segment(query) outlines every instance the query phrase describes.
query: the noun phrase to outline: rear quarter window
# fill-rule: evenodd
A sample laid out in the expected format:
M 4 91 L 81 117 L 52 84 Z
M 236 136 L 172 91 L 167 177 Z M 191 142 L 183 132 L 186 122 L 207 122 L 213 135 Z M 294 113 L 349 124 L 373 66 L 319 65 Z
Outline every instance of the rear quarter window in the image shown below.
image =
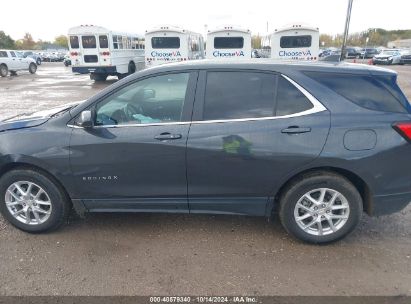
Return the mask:
M 305 72 L 306 75 L 359 106 L 372 110 L 386 112 L 394 112 L 407 113 L 407 111 L 410 107 L 407 100 L 396 83 L 396 77 L 386 76 L 362 75 L 322 72 Z
M 8 57 L 7 52 L 5 51 L 0 51 L 0 58 Z

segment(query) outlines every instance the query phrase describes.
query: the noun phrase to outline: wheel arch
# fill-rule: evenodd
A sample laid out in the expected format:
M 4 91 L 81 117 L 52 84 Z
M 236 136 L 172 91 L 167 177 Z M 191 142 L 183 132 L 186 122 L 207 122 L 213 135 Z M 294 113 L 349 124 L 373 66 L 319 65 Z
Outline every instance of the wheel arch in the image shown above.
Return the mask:
M 268 208 L 268 213 L 269 217 L 274 211 L 274 213 L 278 211 L 280 197 L 288 187 L 292 183 L 297 179 L 302 178 L 306 175 L 316 173 L 314 172 L 332 173 L 337 174 L 349 180 L 359 192 L 362 198 L 363 202 L 363 209 L 367 214 L 371 215 L 373 211 L 372 196 L 371 190 L 365 181 L 360 176 L 353 172 L 342 168 L 329 166 L 324 166 L 322 167 L 317 167 L 304 170 L 295 174 L 286 180 L 278 189 L 272 200 L 271 208 Z
M 37 165 L 31 164 L 32 163 L 20 162 L 11 162 L 1 167 L 0 172 L 0 178 L 5 174 L 14 170 L 29 170 L 36 171 L 40 173 L 50 179 L 62 192 L 69 203 L 72 204 L 72 201 L 70 196 L 68 192 L 61 181 L 52 173 L 50 171 L 43 168 Z

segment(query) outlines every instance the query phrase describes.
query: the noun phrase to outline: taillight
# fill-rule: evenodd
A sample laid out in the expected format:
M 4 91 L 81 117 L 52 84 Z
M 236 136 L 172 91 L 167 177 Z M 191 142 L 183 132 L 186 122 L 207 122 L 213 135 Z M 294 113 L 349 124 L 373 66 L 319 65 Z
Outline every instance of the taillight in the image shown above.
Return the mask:
M 400 122 L 393 124 L 393 128 L 408 141 L 411 142 L 411 122 Z

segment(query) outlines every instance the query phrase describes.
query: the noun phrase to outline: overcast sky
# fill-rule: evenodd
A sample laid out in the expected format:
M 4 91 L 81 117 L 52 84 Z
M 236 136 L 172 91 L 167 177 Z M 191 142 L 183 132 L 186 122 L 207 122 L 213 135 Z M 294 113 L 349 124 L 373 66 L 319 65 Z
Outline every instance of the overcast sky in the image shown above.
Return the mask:
M 148 0 L 144 1 L 120 0 L 110 1 L 80 0 L 58 1 L 54 0 L 34 1 L 22 0 L 18 1 L 2 1 L 1 8 L 0 30 L 3 30 L 14 39 L 21 39 L 26 31 L 33 35 L 34 39 L 53 40 L 56 35 L 67 34 L 68 28 L 82 24 L 90 24 L 99 25 L 115 30 L 142 34 L 146 30 L 156 25 L 165 24 L 175 25 L 204 34 L 206 25 L 210 28 L 222 25 L 239 25 L 249 29 L 255 34 L 265 35 L 268 21 L 269 31 L 290 23 L 307 23 L 320 28 L 321 33 L 335 34 L 343 32 L 348 0 L 197 0 Z M 388 29 L 411 29 L 411 0 L 354 0 L 351 22 L 350 32 L 355 32 L 377 27 Z

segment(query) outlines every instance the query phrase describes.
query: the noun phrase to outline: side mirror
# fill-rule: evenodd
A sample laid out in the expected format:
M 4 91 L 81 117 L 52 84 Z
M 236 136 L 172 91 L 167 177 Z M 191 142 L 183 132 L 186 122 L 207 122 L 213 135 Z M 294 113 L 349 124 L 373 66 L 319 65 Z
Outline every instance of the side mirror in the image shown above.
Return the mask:
M 145 100 L 153 98 L 155 98 L 156 95 L 155 90 L 151 89 L 144 89 L 143 92 L 143 99 Z
M 92 111 L 88 110 L 84 110 L 86 111 L 81 112 L 80 116 L 78 120 L 78 124 L 80 127 L 87 128 L 92 128 L 94 125 Z

